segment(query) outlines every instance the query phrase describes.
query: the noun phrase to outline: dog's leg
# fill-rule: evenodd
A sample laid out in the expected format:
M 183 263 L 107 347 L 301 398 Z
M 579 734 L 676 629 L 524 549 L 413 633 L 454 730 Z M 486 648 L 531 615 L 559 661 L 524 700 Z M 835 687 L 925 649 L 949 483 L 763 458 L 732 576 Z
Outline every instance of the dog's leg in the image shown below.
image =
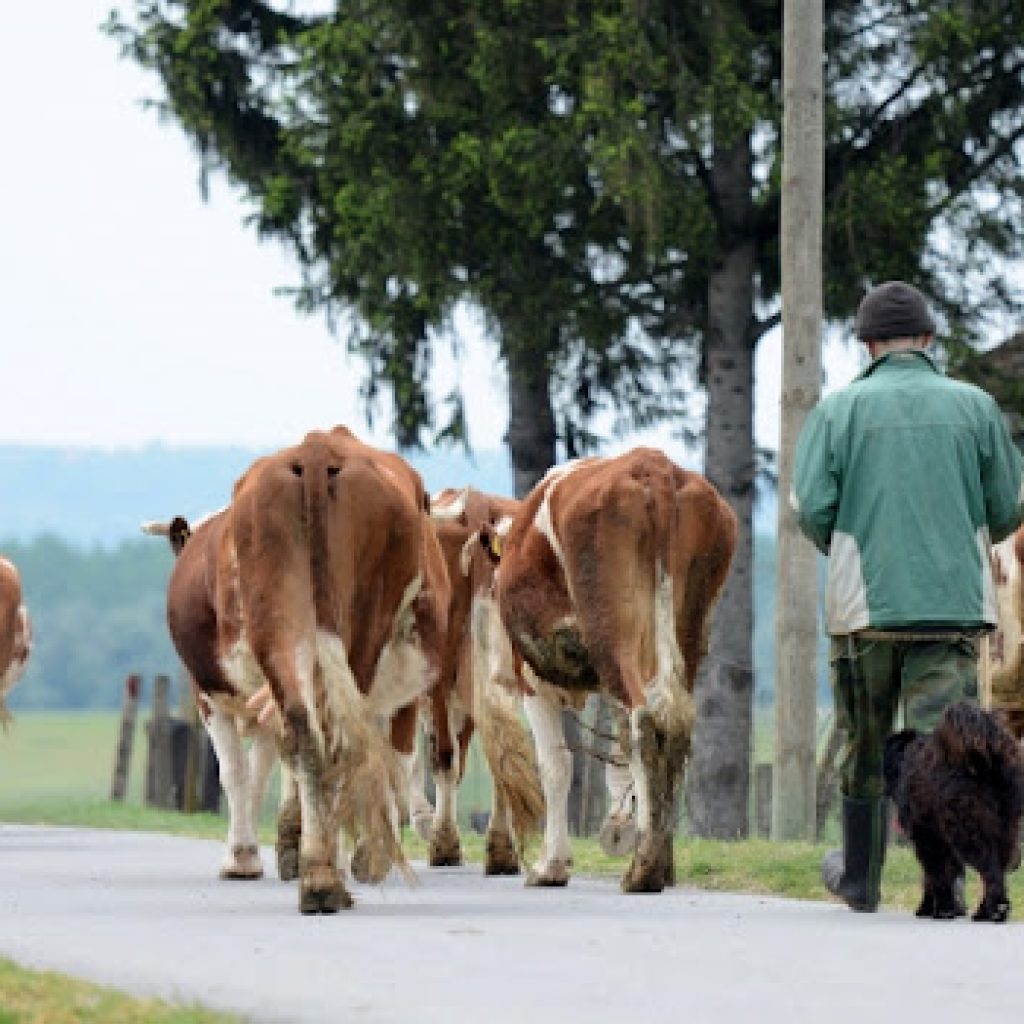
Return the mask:
M 1006 922 L 1010 912 L 1010 902 L 1005 887 L 1004 873 L 998 862 L 996 851 L 991 849 L 977 866 L 983 882 L 983 897 L 973 917 L 974 921 Z
M 916 913 L 920 917 L 928 917 L 941 920 L 953 920 L 957 915 L 953 884 L 959 869 L 952 852 L 944 841 L 933 830 L 917 827 L 912 836 L 916 854 L 924 872 L 924 895 Z
M 927 875 L 925 875 L 922 884 L 923 892 L 921 901 L 915 913 L 917 917 L 926 918 L 931 918 L 935 916 L 935 898 L 932 879 Z

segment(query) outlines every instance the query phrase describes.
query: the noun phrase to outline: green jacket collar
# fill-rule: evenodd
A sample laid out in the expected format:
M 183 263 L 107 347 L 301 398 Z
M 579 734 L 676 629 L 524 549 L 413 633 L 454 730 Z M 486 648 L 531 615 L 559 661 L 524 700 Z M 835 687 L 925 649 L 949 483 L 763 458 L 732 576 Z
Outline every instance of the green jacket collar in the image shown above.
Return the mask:
M 905 349 L 888 352 L 880 356 L 861 372 L 856 379 L 864 379 L 886 364 L 890 367 L 898 363 L 903 367 L 918 369 L 928 369 L 937 374 L 942 372 L 935 363 L 931 356 L 921 349 Z M 921 363 L 916 362 L 920 359 Z

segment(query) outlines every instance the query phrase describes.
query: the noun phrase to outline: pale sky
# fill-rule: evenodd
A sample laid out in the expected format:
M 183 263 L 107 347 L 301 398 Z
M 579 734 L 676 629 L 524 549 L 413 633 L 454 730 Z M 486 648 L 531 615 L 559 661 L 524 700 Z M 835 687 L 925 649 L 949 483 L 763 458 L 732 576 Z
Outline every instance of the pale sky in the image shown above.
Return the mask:
M 138 102 L 159 95 L 158 81 L 119 57 L 116 44 L 99 31 L 111 0 L 60 0 L 46 4 L 7 4 L 2 20 L 11 44 L 0 64 L 0 94 L 6 98 L 4 154 L 0 169 L 5 221 L 0 243 L 0 340 L 5 388 L 0 406 L 0 443 L 134 449 L 156 441 L 169 445 L 238 445 L 260 449 L 294 443 L 309 429 L 346 422 L 365 438 L 387 447 L 386 412 L 372 434 L 364 422 L 356 393 L 363 370 L 331 336 L 321 318 L 301 318 L 275 288 L 296 283 L 298 273 L 282 248 L 257 242 L 254 232 L 242 224 L 245 209 L 221 178 L 213 178 L 211 202 L 203 203 L 198 187 L 198 163 L 181 133 Z M 458 375 L 467 400 L 472 444 L 479 449 L 498 448 L 507 423 L 504 375 L 472 315 L 456 320 L 467 354 L 455 365 L 442 345 L 438 363 L 448 384 Z M 758 351 L 757 434 L 759 443 L 774 447 L 778 432 L 780 332 L 776 331 Z M 845 384 L 860 366 L 857 346 L 829 346 L 832 384 Z M 678 449 L 667 429 L 624 443 L 651 442 Z

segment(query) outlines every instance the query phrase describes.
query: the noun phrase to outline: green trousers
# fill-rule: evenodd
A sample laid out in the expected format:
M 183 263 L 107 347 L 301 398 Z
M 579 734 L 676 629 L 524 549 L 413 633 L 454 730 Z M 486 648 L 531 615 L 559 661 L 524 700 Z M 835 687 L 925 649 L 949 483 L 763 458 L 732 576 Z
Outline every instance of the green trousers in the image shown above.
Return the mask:
M 882 759 L 885 740 L 894 729 L 900 709 L 905 727 L 931 731 L 946 706 L 958 700 L 978 700 L 977 668 L 978 644 L 976 634 L 944 635 L 937 639 L 922 639 L 920 633 L 904 640 L 890 633 L 881 637 L 859 634 L 831 638 L 831 673 L 837 725 L 847 737 L 839 762 L 842 795 L 857 799 L 878 799 L 883 796 Z

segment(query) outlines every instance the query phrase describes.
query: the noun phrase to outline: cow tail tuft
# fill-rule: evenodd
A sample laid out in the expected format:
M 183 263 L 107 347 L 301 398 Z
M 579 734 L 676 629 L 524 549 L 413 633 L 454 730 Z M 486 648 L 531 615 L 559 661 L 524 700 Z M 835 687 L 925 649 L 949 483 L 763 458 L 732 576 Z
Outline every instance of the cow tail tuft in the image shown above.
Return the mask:
M 504 807 L 521 859 L 530 840 L 538 834 L 544 811 L 544 802 L 532 739 L 520 713 L 520 702 L 499 680 L 488 659 L 493 652 L 486 632 L 494 633 L 496 625 L 478 612 L 474 617 L 474 632 L 480 630 L 486 634 L 474 638 L 473 689 L 474 721 L 492 777 L 496 805 Z
M 406 817 L 407 789 L 404 768 L 387 735 L 378 722 L 370 703 L 359 691 L 346 660 L 344 666 L 332 666 L 332 675 L 339 681 L 336 688 L 343 739 L 336 767 L 338 774 L 338 795 L 337 818 L 343 831 L 362 852 L 365 881 L 381 882 L 393 866 L 397 867 L 410 884 L 415 877 L 400 845 L 400 823 Z M 328 653 L 328 649 L 322 648 L 321 657 Z M 340 649 L 336 656 L 344 658 Z

